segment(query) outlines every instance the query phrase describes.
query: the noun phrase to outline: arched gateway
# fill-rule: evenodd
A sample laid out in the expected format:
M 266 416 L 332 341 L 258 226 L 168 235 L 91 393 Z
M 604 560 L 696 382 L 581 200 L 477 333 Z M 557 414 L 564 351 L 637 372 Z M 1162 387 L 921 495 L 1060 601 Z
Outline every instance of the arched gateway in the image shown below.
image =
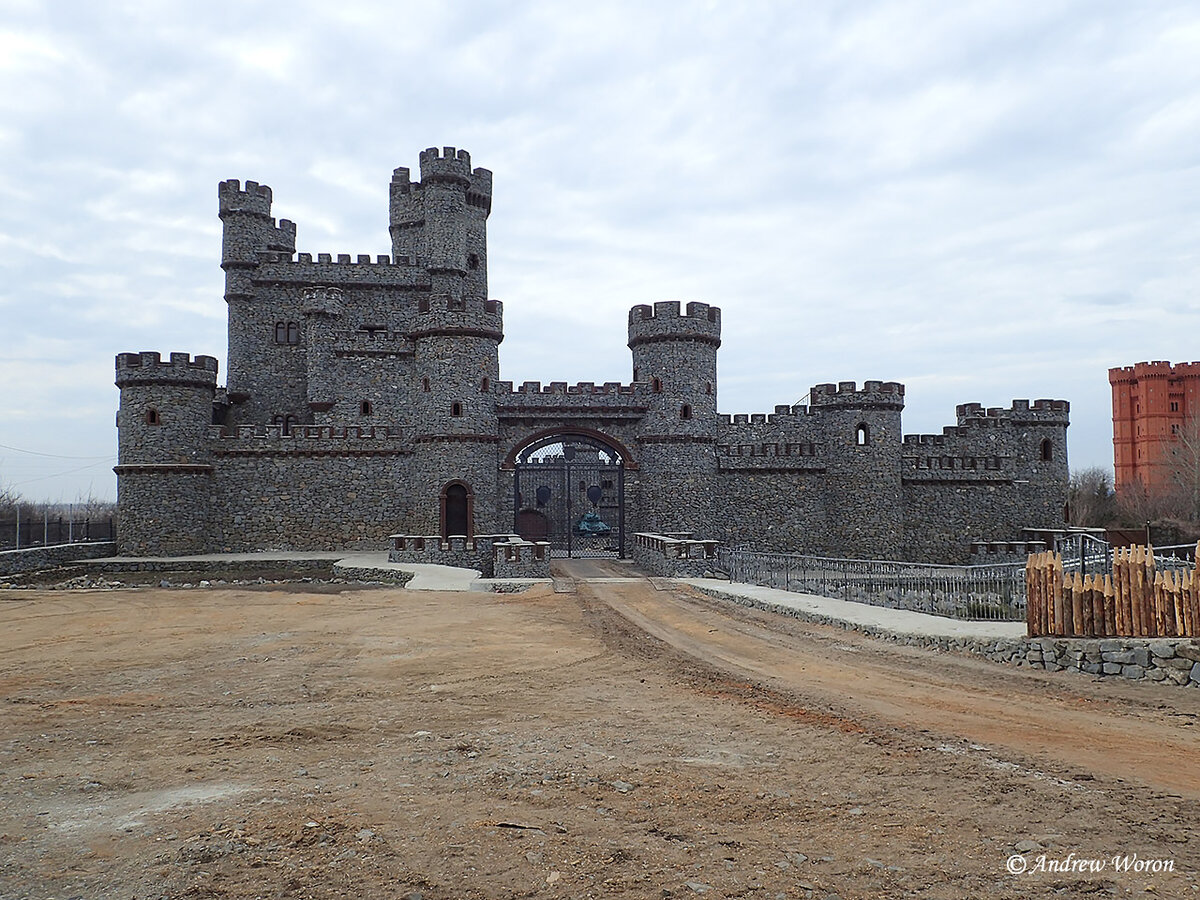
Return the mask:
M 524 539 L 550 542 L 552 557 L 625 557 L 625 457 L 617 447 L 597 436 L 574 433 L 556 433 L 534 440 L 516 454 L 514 469 L 514 529 Z

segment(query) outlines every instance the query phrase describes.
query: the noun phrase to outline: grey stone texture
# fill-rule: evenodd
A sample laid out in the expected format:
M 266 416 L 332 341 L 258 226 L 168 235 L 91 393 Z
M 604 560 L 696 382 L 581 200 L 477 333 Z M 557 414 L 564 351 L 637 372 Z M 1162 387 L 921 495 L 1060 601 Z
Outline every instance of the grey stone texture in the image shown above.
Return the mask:
M 117 356 L 119 548 L 124 555 L 265 549 L 383 549 L 394 532 L 447 537 L 443 499 L 454 485 L 469 493 L 470 534 L 501 534 L 515 528 L 514 466 L 518 452 L 547 435 L 587 435 L 607 443 L 623 460 L 625 533 L 689 531 L 699 536 L 768 550 L 967 563 L 972 542 L 1016 542 L 1023 528 L 1060 525 L 1066 496 L 1068 403 L 1015 401 L 1009 410 L 965 404 L 941 435 L 902 435 L 903 384 L 877 381 L 816 385 L 805 405 L 776 407 L 774 414 L 721 415 L 717 411 L 721 310 L 704 303 L 663 302 L 632 307 L 628 323 L 632 383 L 500 382 L 498 347 L 503 338 L 503 307 L 487 297 L 487 220 L 491 210 L 492 174 L 455 147 L 422 151 L 418 181 L 407 168 L 395 169 L 389 189 L 391 256 L 296 253 L 296 225 L 271 218 L 271 189 L 253 182 L 224 181 L 218 191 L 228 322 L 227 385 L 218 386 L 216 359 L 183 354 L 123 353 Z
M 717 542 L 710 540 L 695 540 L 687 532 L 674 535 L 662 535 L 650 533 L 636 533 L 632 553 L 632 559 L 639 569 L 650 574 L 665 577 L 710 577 L 717 566 L 716 553 Z
M 0 551 L 0 576 L 22 573 L 54 568 L 73 562 L 81 560 L 102 558 L 113 554 L 117 546 L 112 542 L 91 542 L 66 544 L 24 549 Z

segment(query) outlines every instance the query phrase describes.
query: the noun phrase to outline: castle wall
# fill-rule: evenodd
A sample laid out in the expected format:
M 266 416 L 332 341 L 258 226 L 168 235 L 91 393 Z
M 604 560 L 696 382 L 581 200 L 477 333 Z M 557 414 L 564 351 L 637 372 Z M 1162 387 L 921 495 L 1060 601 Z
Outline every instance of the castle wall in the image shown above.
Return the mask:
M 1015 400 L 1011 409 L 984 409 L 978 404 L 964 404 L 957 408 L 958 425 L 945 428 L 942 435 L 909 435 L 904 438 L 902 467 L 905 528 L 903 554 L 906 559 L 968 563 L 971 541 L 1018 541 L 1025 538 L 1022 527 L 1055 527 L 1063 522 L 1068 471 L 1065 439 L 1070 407 L 1065 401 L 1039 400 Z
M 400 429 L 362 428 L 333 429 L 309 426 L 283 436 L 280 428 L 242 428 L 235 433 L 212 437 L 214 465 L 211 483 L 211 547 L 224 551 L 312 549 L 385 549 L 397 523 L 412 519 L 423 500 L 413 492 L 411 433 Z
M 1065 502 L 1067 405 L 1061 401 L 1017 401 L 1006 411 L 965 404 L 942 435 L 901 436 L 904 386 L 893 382 L 822 384 L 811 389 L 809 406 L 779 406 L 772 415 L 718 415 L 717 352 L 721 342 L 721 311 L 704 303 L 665 302 L 631 308 L 628 323 L 632 384 L 499 382 L 498 344 L 503 340 L 503 305 L 487 298 L 487 225 L 493 175 L 472 165 L 466 151 L 430 148 L 420 155 L 420 182 L 398 167 L 388 190 L 392 256 L 295 253 L 296 225 L 271 218 L 271 189 L 253 182 L 223 181 L 218 192 L 229 321 L 228 388 L 217 391 L 215 359 L 121 353 L 117 360 L 119 449 L 118 496 L 122 553 L 180 553 L 206 550 L 383 548 L 393 533 L 440 534 L 442 493 L 455 481 L 470 489 L 474 534 L 507 533 L 516 527 L 514 461 L 519 451 L 541 437 L 579 433 L 611 443 L 623 458 L 626 548 L 634 532 L 686 532 L 761 549 L 847 556 L 966 562 L 971 541 L 1020 540 L 1020 526 L 1054 526 Z

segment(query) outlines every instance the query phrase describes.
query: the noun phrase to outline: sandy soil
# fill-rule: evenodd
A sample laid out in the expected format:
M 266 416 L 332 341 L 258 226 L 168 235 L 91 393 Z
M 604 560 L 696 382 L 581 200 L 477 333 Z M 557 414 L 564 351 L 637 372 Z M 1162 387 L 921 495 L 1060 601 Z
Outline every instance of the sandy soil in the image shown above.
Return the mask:
M 845 632 L 727 606 L 662 582 L 604 583 L 575 580 L 517 595 L 447 594 L 312 586 L 91 592 L 0 591 L 0 898 L 585 898 L 1195 897 L 1200 859 L 1200 691 L 1038 673 L 884 644 Z M 1018 850 L 1029 868 L 1077 858 L 1106 860 L 1105 871 L 1010 874 L 1005 865 Z M 1171 860 L 1174 873 L 1114 872 L 1113 856 Z

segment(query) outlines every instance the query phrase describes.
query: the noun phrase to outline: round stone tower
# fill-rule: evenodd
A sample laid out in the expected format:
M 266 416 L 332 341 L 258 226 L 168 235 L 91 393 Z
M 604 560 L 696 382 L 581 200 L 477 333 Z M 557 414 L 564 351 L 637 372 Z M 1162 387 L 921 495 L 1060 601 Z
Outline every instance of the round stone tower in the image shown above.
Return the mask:
M 120 353 L 116 358 L 116 384 L 121 391 L 118 415 L 118 543 L 121 554 L 192 553 L 206 549 L 212 482 L 209 437 L 217 376 L 217 359 L 174 352 L 165 363 L 157 352 Z
M 641 496 L 639 529 L 656 532 L 690 531 L 700 539 L 714 533 L 713 489 L 716 473 L 717 384 L 716 357 L 720 342 L 720 309 L 703 303 L 688 303 L 682 314 L 679 302 L 658 302 L 652 307 L 643 305 L 630 309 L 628 332 L 635 380 L 643 385 L 648 406 L 638 438 Z
M 826 551 L 832 555 L 892 559 L 897 559 L 904 540 L 904 513 L 901 483 L 902 412 L 904 405 L 904 385 L 896 382 L 865 381 L 860 391 L 854 382 L 815 385 L 810 391 L 810 409 L 818 415 L 826 454 L 827 477 Z
M 498 428 L 493 393 L 499 374 L 498 347 L 503 338 L 502 304 L 487 298 L 486 255 L 486 221 L 491 205 L 491 173 L 485 169 L 471 169 L 469 154 L 463 150 L 431 148 L 420 154 L 421 182 L 410 183 L 408 169 L 397 169 L 392 180 L 390 210 L 394 255 L 413 257 L 429 272 L 429 292 L 418 299 L 409 334 L 414 341 L 412 422 L 416 428 L 411 527 L 428 534 L 496 533 Z

